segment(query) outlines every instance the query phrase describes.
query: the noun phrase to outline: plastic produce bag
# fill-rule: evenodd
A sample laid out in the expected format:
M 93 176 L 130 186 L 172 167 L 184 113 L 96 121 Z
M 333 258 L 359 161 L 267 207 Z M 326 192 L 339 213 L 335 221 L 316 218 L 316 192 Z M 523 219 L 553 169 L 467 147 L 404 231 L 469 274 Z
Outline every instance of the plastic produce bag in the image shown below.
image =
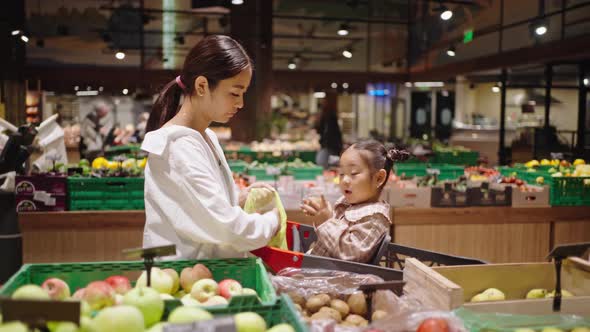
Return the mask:
M 546 315 L 519 315 L 500 313 L 477 313 L 464 308 L 459 308 L 453 312 L 461 318 L 470 332 L 488 331 L 505 332 L 514 332 L 515 329 L 522 328 L 530 328 L 539 331 L 547 327 L 554 327 L 565 331 L 573 329 L 577 327 L 585 327 L 590 328 L 590 317 L 584 317 L 573 315 L 556 314 Z
M 274 208 L 278 209 L 280 217 L 280 229 L 274 237 L 269 241 L 268 246 L 274 247 L 288 251 L 288 247 L 286 238 L 287 218 L 286 213 L 278 193 L 279 192 L 273 191 L 274 197 L 263 193 L 264 190 L 269 190 L 264 188 L 252 188 L 249 193 L 244 206 L 244 211 L 247 213 L 264 213 L 270 211 Z
M 330 296 L 330 301 L 338 299 L 343 301 L 350 305 L 350 295 L 359 293 L 358 287 L 364 284 L 384 282 L 382 278 L 372 275 L 331 270 L 313 269 L 285 268 L 276 275 L 270 277 L 273 285 L 279 294 L 286 293 L 292 299 L 303 318 L 309 325 L 310 331 L 325 332 L 332 331 L 337 332 L 364 331 L 368 325 L 371 317 L 368 313 L 360 315 L 364 318 L 366 326 L 346 326 L 347 316 L 342 316 L 342 323 L 335 320 L 317 319 L 312 316 L 321 309 L 312 309 L 308 306 L 310 298 L 326 295 Z M 372 300 L 372 311 L 383 311 L 389 316 L 398 316 L 424 309 L 418 302 L 398 297 L 390 290 L 380 290 L 374 293 Z M 323 305 L 323 307 L 333 307 L 330 302 Z

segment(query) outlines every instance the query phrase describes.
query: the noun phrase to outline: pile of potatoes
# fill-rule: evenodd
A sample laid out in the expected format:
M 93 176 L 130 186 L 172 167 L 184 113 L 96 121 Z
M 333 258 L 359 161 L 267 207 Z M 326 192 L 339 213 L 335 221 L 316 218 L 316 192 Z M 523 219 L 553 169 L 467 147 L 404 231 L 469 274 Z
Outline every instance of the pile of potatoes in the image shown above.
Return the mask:
M 314 320 L 327 319 L 335 320 L 339 325 L 355 327 L 364 327 L 369 324 L 367 303 L 365 295 L 361 292 L 354 293 L 341 299 L 327 294 L 320 294 L 314 295 L 306 299 L 302 296 L 294 292 L 288 294 L 305 321 L 308 323 Z M 386 317 L 386 312 L 381 310 L 375 310 L 371 317 L 373 321 Z

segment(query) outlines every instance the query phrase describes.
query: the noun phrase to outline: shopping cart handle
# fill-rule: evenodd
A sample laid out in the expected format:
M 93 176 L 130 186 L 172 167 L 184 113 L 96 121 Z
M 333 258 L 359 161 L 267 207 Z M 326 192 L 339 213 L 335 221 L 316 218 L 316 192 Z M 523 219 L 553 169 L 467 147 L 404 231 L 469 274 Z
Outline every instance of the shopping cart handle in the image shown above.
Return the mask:
M 251 251 L 251 253 L 258 257 L 272 269 L 276 274 L 283 269 L 289 267 L 300 268 L 302 264 L 304 255 L 303 253 L 296 252 L 278 249 L 279 248 L 265 247 Z

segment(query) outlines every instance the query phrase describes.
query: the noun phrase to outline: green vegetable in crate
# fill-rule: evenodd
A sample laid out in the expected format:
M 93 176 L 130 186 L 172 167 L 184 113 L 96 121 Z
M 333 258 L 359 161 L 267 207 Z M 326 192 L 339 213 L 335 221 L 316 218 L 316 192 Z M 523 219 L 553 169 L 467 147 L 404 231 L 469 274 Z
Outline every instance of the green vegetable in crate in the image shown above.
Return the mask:
M 265 194 L 268 189 L 262 188 L 254 188 L 250 190 L 244 206 L 244 211 L 248 213 L 253 213 L 255 212 L 264 213 L 273 209 L 274 207 L 278 209 L 280 217 L 280 229 L 276 235 L 271 240 L 268 244 L 270 246 L 282 249 L 288 249 L 286 238 L 286 214 L 278 192 L 274 191 L 273 195 Z

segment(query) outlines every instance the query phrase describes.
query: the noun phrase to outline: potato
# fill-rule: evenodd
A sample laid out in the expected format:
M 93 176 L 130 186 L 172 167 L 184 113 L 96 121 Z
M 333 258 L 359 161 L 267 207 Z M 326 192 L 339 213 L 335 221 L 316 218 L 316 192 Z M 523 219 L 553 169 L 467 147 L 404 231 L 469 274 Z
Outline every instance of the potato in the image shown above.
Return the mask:
M 375 321 L 380 320 L 386 317 L 387 317 L 387 312 L 380 310 L 376 310 L 372 315 L 372 321 Z
M 330 303 L 331 299 L 331 297 L 327 294 L 323 293 L 321 294 L 315 295 L 321 298 L 324 302 L 324 305 L 328 305 Z
M 317 312 L 320 308 L 324 306 L 325 304 L 322 298 L 316 296 L 312 296 L 312 297 L 308 299 L 305 305 L 305 308 L 309 311 L 307 312 L 313 313 Z
M 311 320 L 319 320 L 323 319 L 334 320 L 334 317 L 328 312 L 324 311 L 322 312 L 318 312 L 314 313 L 311 317 Z
M 296 309 L 300 312 L 304 311 L 303 310 L 301 306 L 299 304 L 295 303 L 294 305 Z
M 367 314 L 367 305 L 365 295 L 361 292 L 356 292 L 351 295 L 348 300 L 347 303 L 350 308 L 350 312 L 357 315 L 364 316 Z
M 330 307 L 338 311 L 341 315 L 342 319 L 343 319 L 349 314 L 350 310 L 350 309 L 347 303 L 343 301 L 338 299 L 333 299 L 335 300 L 330 301 Z
M 364 318 L 361 316 L 354 314 L 350 314 L 345 320 L 345 322 L 349 322 L 355 325 L 356 326 L 363 327 L 368 325 L 368 321 Z
M 296 305 L 297 303 L 300 307 L 304 307 L 306 303 L 306 301 L 304 297 L 297 293 L 292 291 L 287 294 Z
M 325 312 L 329 314 L 330 314 L 331 317 L 339 323 L 342 321 L 342 317 L 340 312 L 330 307 L 324 307 L 320 308 L 319 312 Z

